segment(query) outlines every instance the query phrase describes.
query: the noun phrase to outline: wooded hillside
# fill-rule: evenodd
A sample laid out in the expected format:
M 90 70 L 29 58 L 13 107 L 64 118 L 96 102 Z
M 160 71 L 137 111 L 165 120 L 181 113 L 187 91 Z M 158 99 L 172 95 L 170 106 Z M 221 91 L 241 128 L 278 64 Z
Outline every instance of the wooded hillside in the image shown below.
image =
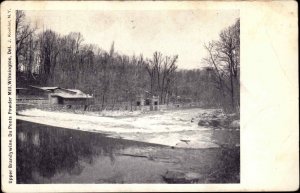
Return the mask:
M 27 20 L 23 11 L 16 11 L 16 43 L 17 87 L 23 87 L 27 85 L 57 86 L 61 87 L 79 89 L 94 96 L 96 104 L 101 104 L 103 108 L 109 104 L 134 101 L 136 96 L 141 93 L 146 91 L 154 95 L 159 96 L 161 105 L 167 103 L 173 99 L 178 99 L 201 102 L 205 105 L 212 107 L 222 106 L 229 111 L 235 111 L 239 109 L 239 56 L 240 52 L 239 31 L 239 20 L 233 25 L 223 30 L 220 34 L 220 39 L 215 41 L 210 42 L 205 46 L 208 56 L 201 61 L 206 64 L 206 68 L 190 70 L 178 69 L 177 61 L 180 56 L 176 55 L 172 56 L 167 56 L 158 51 L 153 54 L 152 58 L 145 58 L 142 54 L 137 56 L 120 55 L 115 49 L 115 45 L 112 39 L 110 51 L 106 51 L 100 48 L 101 45 L 87 44 L 84 42 L 84 38 L 80 32 L 72 32 L 67 35 L 62 35 L 50 29 L 47 29 L 40 32 Z

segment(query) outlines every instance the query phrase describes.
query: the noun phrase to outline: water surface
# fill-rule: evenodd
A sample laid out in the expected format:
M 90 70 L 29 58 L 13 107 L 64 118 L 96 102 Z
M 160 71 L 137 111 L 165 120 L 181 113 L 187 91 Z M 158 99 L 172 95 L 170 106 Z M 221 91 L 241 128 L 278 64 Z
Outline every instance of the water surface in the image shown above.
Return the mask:
M 180 171 L 201 173 L 205 177 L 202 183 L 239 183 L 239 147 L 225 148 L 191 149 L 171 148 L 171 147 L 127 140 L 107 137 L 103 134 L 83 131 L 73 130 L 39 124 L 17 120 L 17 183 L 27 183 L 31 184 L 40 183 L 145 183 L 166 183 L 162 176 L 168 171 L 180 170 Z M 212 134 L 217 139 L 224 135 L 217 132 Z

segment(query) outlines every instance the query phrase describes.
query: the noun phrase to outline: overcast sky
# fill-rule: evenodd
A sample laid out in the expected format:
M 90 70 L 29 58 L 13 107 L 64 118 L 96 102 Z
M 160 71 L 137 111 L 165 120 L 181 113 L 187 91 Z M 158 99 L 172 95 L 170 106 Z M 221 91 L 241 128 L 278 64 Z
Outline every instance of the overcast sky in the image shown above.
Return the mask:
M 204 43 L 218 38 L 219 32 L 226 27 L 235 23 L 236 19 L 239 18 L 239 10 L 189 10 L 180 11 L 176 10 L 174 11 L 80 11 L 25 11 L 26 16 L 33 24 L 37 24 L 38 30 L 47 29 L 51 29 L 61 34 L 65 35 L 71 32 L 80 32 L 84 38 L 84 43 L 89 43 L 96 44 L 101 48 L 108 51 L 113 41 L 115 42 L 115 50 L 122 54 L 133 55 L 137 55 L 142 54 L 146 57 L 150 58 L 155 51 L 160 51 L 165 55 L 179 55 L 178 66 L 186 69 L 201 68 L 201 59 L 207 55 L 203 47 Z

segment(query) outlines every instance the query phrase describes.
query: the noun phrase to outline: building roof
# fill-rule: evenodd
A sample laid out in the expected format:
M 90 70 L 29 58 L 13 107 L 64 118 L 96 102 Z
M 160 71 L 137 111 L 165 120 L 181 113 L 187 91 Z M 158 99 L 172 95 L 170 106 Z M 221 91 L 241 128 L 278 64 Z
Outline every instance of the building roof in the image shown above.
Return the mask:
M 58 89 L 60 87 L 43 87 L 28 85 L 33 88 L 42 90 L 47 91 Z
M 80 99 L 93 98 L 93 97 L 87 94 L 75 94 L 61 93 L 58 93 L 50 95 L 52 96 L 56 96 L 64 98 L 70 98 L 74 99 L 76 98 Z
M 54 90 L 60 88 L 58 87 L 40 87 L 41 89 L 48 90 Z
M 50 92 L 52 90 L 58 89 L 64 92 L 56 93 L 55 93 L 50 96 L 58 96 L 64 98 L 92 98 L 94 97 L 87 94 L 86 94 L 80 90 L 76 89 L 69 89 L 58 87 L 45 87 L 31 86 L 30 84 L 30 87 L 42 90 L 48 92 Z
M 85 94 L 83 92 L 77 89 L 64 89 L 72 92 L 73 92 L 77 94 Z

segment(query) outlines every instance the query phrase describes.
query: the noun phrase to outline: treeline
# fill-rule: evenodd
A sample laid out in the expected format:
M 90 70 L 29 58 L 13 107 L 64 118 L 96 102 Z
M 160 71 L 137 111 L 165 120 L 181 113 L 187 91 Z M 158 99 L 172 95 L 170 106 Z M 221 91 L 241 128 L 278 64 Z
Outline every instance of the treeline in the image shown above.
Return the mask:
M 215 41 L 212 41 L 204 45 L 205 49 L 207 50 L 208 56 L 202 61 L 211 66 L 214 72 L 214 79 L 212 79 L 221 96 L 222 96 L 222 100 L 218 100 L 222 103 L 223 108 L 228 111 L 232 111 L 239 112 L 240 106 L 240 20 L 238 19 L 235 24 L 221 31 L 219 35 L 219 39 Z
M 220 92 L 214 85 L 215 73 L 208 68 L 203 70 L 179 70 L 177 64 L 178 56 L 165 56 L 159 52 L 155 52 L 151 58 L 144 58 L 143 55 L 134 56 L 121 55 L 115 50 L 113 42 L 109 51 L 105 51 L 96 45 L 84 43 L 84 37 L 79 32 L 73 32 L 66 35 L 62 35 L 48 29 L 38 33 L 36 28 L 31 25 L 26 19 L 24 12 L 16 11 L 16 52 L 17 74 L 17 87 L 21 87 L 30 84 L 45 86 L 56 86 L 79 89 L 94 96 L 96 104 L 102 105 L 103 110 L 108 105 L 112 105 L 123 102 L 128 102 L 133 103 L 137 95 L 147 92 L 153 95 L 159 96 L 161 105 L 163 104 L 178 100 L 197 101 L 210 106 L 220 105 Z

